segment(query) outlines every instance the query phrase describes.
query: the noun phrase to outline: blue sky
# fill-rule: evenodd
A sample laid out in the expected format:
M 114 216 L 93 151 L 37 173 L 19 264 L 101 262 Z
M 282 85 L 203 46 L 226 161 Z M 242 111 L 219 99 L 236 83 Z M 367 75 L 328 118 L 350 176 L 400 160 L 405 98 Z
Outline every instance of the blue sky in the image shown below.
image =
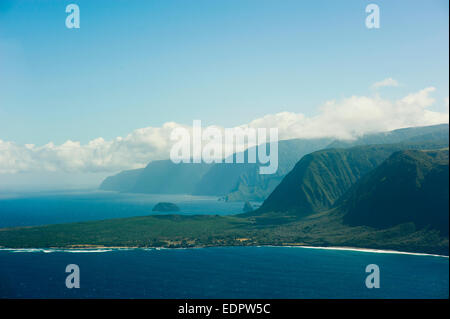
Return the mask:
M 213 0 L 176 1 L 124 0 L 47 0 L 17 1 L 1 0 L 0 5 L 0 140 L 41 145 L 50 141 L 60 144 L 69 139 L 85 143 L 100 136 L 106 139 L 123 136 L 140 127 L 160 126 L 168 120 L 190 125 L 194 119 L 201 119 L 204 124 L 214 124 L 229 127 L 248 122 L 265 114 L 289 111 L 314 116 L 324 101 L 358 95 L 382 95 L 388 98 L 397 98 L 430 86 L 435 86 L 436 110 L 442 111 L 444 98 L 448 97 L 449 67 L 448 0 L 388 1 Z M 81 29 L 71 31 L 65 27 L 65 6 L 71 3 L 79 4 L 81 14 Z M 365 6 L 370 3 L 379 4 L 381 12 L 381 29 L 365 28 Z M 384 88 L 374 92 L 370 85 L 391 76 L 402 85 L 395 88 Z

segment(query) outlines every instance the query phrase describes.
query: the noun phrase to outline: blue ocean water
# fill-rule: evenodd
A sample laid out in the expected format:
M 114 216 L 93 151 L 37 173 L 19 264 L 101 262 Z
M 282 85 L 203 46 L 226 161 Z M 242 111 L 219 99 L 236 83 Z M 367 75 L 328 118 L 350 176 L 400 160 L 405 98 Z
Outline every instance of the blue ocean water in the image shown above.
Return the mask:
M 5 298 L 449 298 L 449 259 L 441 257 L 314 249 L 294 247 L 222 247 L 216 248 L 144 250 L 140 249 L 84 253 L 62 252 L 26 252 L 0 251 L 0 297 Z M 365 285 L 365 267 L 369 264 L 378 264 L 380 271 L 380 289 L 368 289 Z M 65 267 L 69 264 L 77 264 L 80 269 L 80 288 L 67 289 L 65 285 Z
M 449 267 L 448 258 L 429 256 L 375 253 L 369 252 L 280 247 L 222 247 L 195 249 L 137 249 L 84 252 L 44 250 L 0 250 L 0 298 L 7 298 L 449 298 Z M 228 203 L 219 201 L 213 197 L 201 197 L 178 195 L 156 195 L 122 194 L 107 192 L 71 192 L 59 192 L 16 194 L 0 194 L 0 228 L 5 227 L 59 223 L 145 215 L 152 214 L 151 210 L 156 203 L 162 201 L 175 202 L 181 209 L 181 214 L 229 214 L 242 212 L 243 203 Z M 81 289 L 67 289 L 65 285 L 65 267 L 69 264 L 78 264 L 81 272 Z M 365 285 L 365 267 L 369 264 L 378 264 L 381 276 L 381 289 L 368 289 Z
M 153 206 L 159 202 L 172 202 L 178 205 L 181 211 L 176 213 L 183 214 L 215 214 L 220 215 L 242 213 L 244 202 L 229 202 L 219 201 L 217 197 L 182 195 L 171 195 L 133 194 L 97 191 L 62 191 L 60 192 L 41 192 L 20 194 L 10 193 L 0 193 L 0 228 L 19 226 L 26 226 L 98 220 L 113 218 L 140 216 L 155 214 L 152 210 Z

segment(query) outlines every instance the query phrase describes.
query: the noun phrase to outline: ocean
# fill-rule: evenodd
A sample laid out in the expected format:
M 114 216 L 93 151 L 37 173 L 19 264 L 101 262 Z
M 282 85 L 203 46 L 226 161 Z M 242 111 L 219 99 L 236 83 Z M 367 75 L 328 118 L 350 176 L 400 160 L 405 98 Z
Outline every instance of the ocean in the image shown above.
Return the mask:
M 0 228 L 20 226 L 29 226 L 98 220 L 158 214 L 165 214 L 160 212 L 152 212 L 152 208 L 159 202 L 173 202 L 181 209 L 177 214 L 191 215 L 196 214 L 209 214 L 222 215 L 242 213 L 244 202 L 224 202 L 215 197 L 205 196 L 175 195 L 133 194 L 102 191 L 91 191 L 81 190 L 79 191 L 42 192 L 16 193 L 0 193 Z M 261 203 L 252 203 L 256 205 Z
M 296 247 L 220 247 L 216 248 L 181 249 L 142 249 L 81 252 L 21 251 L 0 251 L 0 298 L 6 298 L 445 298 L 449 297 L 448 258 L 441 257 L 378 253 L 354 251 L 312 249 Z M 78 264 L 80 272 L 80 288 L 68 289 L 64 282 L 68 275 L 65 271 L 67 264 Z M 380 288 L 367 289 L 365 282 L 367 275 L 365 269 L 368 264 L 377 264 L 380 270 Z
M 0 298 L 449 298 L 449 261 L 447 257 L 335 249 L 315 249 L 299 247 L 217 247 L 213 248 L 174 249 L 114 249 L 75 251 L 42 249 L 10 250 L 0 250 Z M 150 214 L 154 204 L 159 201 L 172 201 L 179 205 L 183 214 L 203 213 L 218 214 L 236 213 L 242 210 L 243 203 L 225 203 L 214 198 L 172 195 L 135 195 L 107 193 L 64 192 L 15 196 L 4 196 L 0 201 L 0 227 L 32 225 L 122 217 Z M 80 273 L 80 288 L 67 289 L 65 282 L 68 275 L 65 270 L 69 264 L 79 265 Z M 380 271 L 380 288 L 366 288 L 366 265 L 376 264 Z

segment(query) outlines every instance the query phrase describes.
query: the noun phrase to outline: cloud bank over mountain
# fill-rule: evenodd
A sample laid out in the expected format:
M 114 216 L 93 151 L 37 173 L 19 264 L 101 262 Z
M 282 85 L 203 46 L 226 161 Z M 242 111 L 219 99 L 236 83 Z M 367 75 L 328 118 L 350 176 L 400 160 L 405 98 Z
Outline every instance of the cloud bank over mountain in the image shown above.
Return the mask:
M 429 87 L 394 101 L 379 97 L 353 96 L 339 100 L 326 101 L 320 108 L 317 115 L 307 116 L 301 113 L 285 112 L 267 115 L 240 126 L 255 128 L 278 128 L 279 139 L 330 137 L 340 139 L 353 139 L 361 135 L 407 127 L 449 123 L 449 101 L 447 97 L 444 102 L 446 108 L 441 112 L 429 109 L 435 104 L 435 99 L 430 95 L 435 91 L 435 87 Z M 37 171 L 58 172 L 81 172 L 86 173 L 113 172 L 145 166 L 149 161 L 168 158 L 171 146 L 176 142 L 169 139 L 173 129 L 182 126 L 191 131 L 191 127 L 173 122 L 168 122 L 159 127 L 149 127 L 137 129 L 124 137 L 118 137 L 112 140 L 105 140 L 100 137 L 92 140 L 86 144 L 69 140 L 59 146 L 51 142 L 41 146 L 31 144 L 19 145 L 11 141 L 0 140 L 0 174 Z

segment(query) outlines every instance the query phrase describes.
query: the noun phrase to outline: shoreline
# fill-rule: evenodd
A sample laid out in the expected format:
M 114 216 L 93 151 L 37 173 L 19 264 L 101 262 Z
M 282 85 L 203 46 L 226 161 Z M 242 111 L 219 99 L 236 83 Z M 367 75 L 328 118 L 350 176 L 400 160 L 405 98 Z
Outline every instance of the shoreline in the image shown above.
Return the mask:
M 342 246 L 319 246 L 297 245 L 262 245 L 240 246 L 205 246 L 183 247 L 170 248 L 166 247 L 158 247 L 116 246 L 93 246 L 86 247 L 87 245 L 83 247 L 60 247 L 38 248 L 12 248 L 0 247 L 0 251 L 27 252 L 31 253 L 36 252 L 52 253 L 53 252 L 84 253 L 93 253 L 108 252 L 118 250 L 160 250 L 183 249 L 217 248 L 246 247 L 258 247 L 289 248 L 298 248 L 322 250 L 351 251 L 384 254 L 396 254 L 405 255 L 424 256 L 446 258 L 450 257 L 446 255 L 416 252 L 409 252 L 386 249 L 363 248 Z
M 273 246 L 276 247 L 294 247 L 311 249 L 326 250 L 331 250 L 350 251 L 367 252 L 371 253 L 392 254 L 412 255 L 421 256 L 428 256 L 448 258 L 450 257 L 447 255 L 433 254 L 429 253 L 411 252 L 400 251 L 387 249 L 360 248 L 355 247 L 339 246 L 328 246 L 330 247 L 322 246 Z

